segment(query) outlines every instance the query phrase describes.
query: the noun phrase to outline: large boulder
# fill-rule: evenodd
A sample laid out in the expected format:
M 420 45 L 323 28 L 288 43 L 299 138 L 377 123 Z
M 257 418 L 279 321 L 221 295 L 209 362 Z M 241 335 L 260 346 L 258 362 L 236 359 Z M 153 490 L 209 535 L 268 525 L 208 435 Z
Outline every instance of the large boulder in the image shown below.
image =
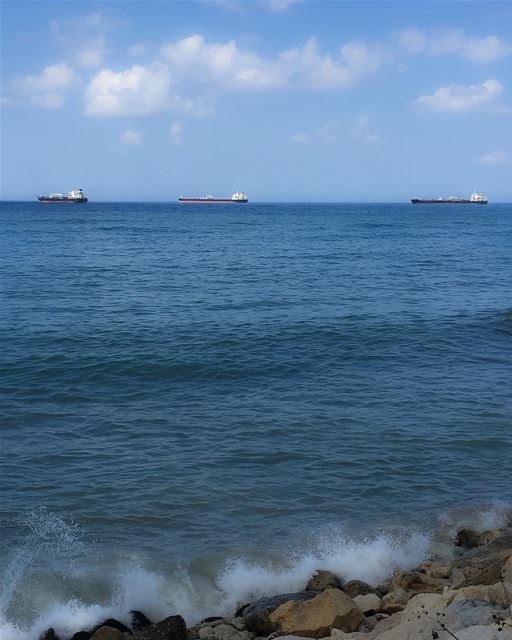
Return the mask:
M 465 587 L 457 590 L 444 592 L 446 597 L 450 596 L 452 602 L 463 600 L 472 600 L 485 601 L 498 606 L 505 608 L 511 604 L 511 601 L 503 583 L 500 582 L 493 585 L 480 585 Z
M 457 532 L 455 542 L 456 546 L 459 546 L 465 548 L 473 548 L 478 546 L 479 533 L 474 530 L 465 528 Z
M 353 599 L 358 608 L 366 615 L 364 616 L 372 615 L 380 611 L 382 603 L 380 598 L 375 594 L 369 594 L 357 596 Z
M 363 612 L 359 609 L 352 599 L 343 592 L 335 589 L 327 589 L 309 601 L 293 601 L 285 603 L 270 614 L 270 621 L 276 630 L 289 634 L 304 637 L 322 638 L 330 633 L 333 627 L 346 632 L 355 632 L 364 618 Z
M 341 590 L 342 586 L 340 579 L 336 575 L 329 571 L 321 570 L 317 570 L 307 583 L 305 590 L 319 592 L 332 588 Z
M 306 592 L 283 594 L 271 597 L 265 597 L 243 608 L 242 613 L 243 621 L 246 629 L 259 635 L 267 635 L 275 631 L 274 627 L 270 620 L 270 614 L 283 604 L 292 601 L 303 601 L 310 600 L 319 594 L 312 592 Z
M 512 552 L 511 550 L 507 549 L 483 556 L 474 556 L 468 554 L 461 558 L 452 562 L 449 580 L 451 587 L 457 589 L 477 585 L 491 585 L 496 583 L 501 580 L 502 573 L 509 556 Z
M 497 637 L 501 640 L 512 640 L 512 629 L 508 629 L 506 628 L 499 632 L 497 632 L 496 625 L 479 625 L 468 627 L 457 632 L 457 636 L 458 640 L 496 640 Z
M 148 627 L 153 624 L 145 615 L 145 614 L 137 610 L 130 610 L 131 620 L 131 626 L 134 631 L 138 631 Z
M 170 616 L 159 622 L 143 629 L 134 635 L 132 640 L 187 640 L 187 628 L 184 619 L 179 615 Z
M 117 630 L 123 633 L 132 634 L 132 630 L 121 622 L 113 618 L 109 618 L 97 625 L 92 629 L 91 634 L 93 635 L 100 629 L 104 627 L 112 628 Z
M 95 631 L 93 635 L 91 636 L 91 640 L 125 640 L 126 634 L 119 630 L 113 627 L 105 626 Z
M 403 571 L 396 573 L 390 585 L 389 591 L 393 591 L 397 589 L 402 589 L 407 592 L 416 593 L 428 593 L 441 592 L 448 582 L 445 578 L 435 578 L 424 572 L 415 570 L 410 572 Z

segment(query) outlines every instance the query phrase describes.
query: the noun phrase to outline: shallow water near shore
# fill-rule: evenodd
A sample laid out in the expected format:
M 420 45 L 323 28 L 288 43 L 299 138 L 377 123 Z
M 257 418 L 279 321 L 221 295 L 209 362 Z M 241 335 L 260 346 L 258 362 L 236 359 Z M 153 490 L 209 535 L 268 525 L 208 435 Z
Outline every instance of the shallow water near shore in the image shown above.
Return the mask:
M 7 638 L 30 638 L 49 625 L 72 633 L 111 614 L 121 618 L 133 607 L 156 617 L 180 612 L 190 623 L 202 616 L 231 612 L 237 603 L 259 595 L 299 589 L 318 566 L 376 583 L 398 567 L 414 566 L 433 551 L 443 554 L 454 528 L 467 522 L 483 529 L 502 522 L 511 499 L 512 451 L 510 386 L 512 354 L 512 206 L 504 205 L 435 207 L 404 205 L 298 205 L 182 206 L 171 204 L 91 204 L 56 209 L 36 203 L 2 203 L 2 483 L 2 597 L 0 620 Z

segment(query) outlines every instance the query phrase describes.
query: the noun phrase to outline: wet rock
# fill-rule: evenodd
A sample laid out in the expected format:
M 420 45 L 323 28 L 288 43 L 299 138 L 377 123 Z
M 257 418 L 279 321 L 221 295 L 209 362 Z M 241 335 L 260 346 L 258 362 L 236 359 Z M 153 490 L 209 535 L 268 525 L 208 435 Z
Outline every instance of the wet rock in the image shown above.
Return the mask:
M 369 594 L 357 596 L 353 599 L 356 605 L 362 610 L 365 615 L 372 615 L 380 611 L 382 603 L 380 598 L 375 594 Z
M 308 591 L 322 592 L 326 589 L 342 589 L 342 584 L 338 577 L 333 572 L 322 570 L 317 570 L 313 576 L 309 580 L 306 586 L 305 590 Z
M 187 630 L 185 620 L 179 615 L 171 616 L 136 633 L 133 640 L 187 640 Z
M 251 603 L 247 603 L 242 605 L 235 611 L 234 617 L 237 618 L 242 617 L 247 608 L 249 607 Z
M 200 624 L 206 624 L 214 622 L 223 621 L 224 619 L 223 617 L 217 616 L 210 616 L 212 617 L 208 617 L 201 620 Z
M 295 635 L 305 637 L 321 638 L 330 634 L 333 627 L 346 632 L 355 632 L 364 619 L 364 615 L 351 598 L 341 591 L 336 589 L 327 589 L 308 601 L 292 601 L 284 603 L 268 616 L 274 628 L 286 634 Z
M 45 630 L 40 636 L 39 640 L 60 640 L 58 635 L 55 632 L 53 628 L 48 628 L 50 629 Z
M 92 632 L 88 631 L 79 631 L 72 636 L 71 640 L 88 640 L 92 637 Z
M 478 546 L 478 540 L 479 534 L 475 531 L 471 529 L 462 529 L 457 532 L 456 536 L 455 545 L 460 547 L 467 548 L 473 548 Z
M 123 632 L 118 629 L 111 627 L 104 626 L 95 631 L 91 637 L 91 640 L 125 640 L 126 636 Z
M 366 595 L 375 591 L 369 584 L 359 580 L 351 580 L 346 583 L 343 587 L 343 591 L 351 598 L 361 595 Z
M 500 538 L 505 536 L 505 529 L 496 528 L 484 532 L 479 535 L 477 540 L 478 546 L 486 546 L 494 542 Z
M 95 626 L 91 631 L 92 635 L 97 631 L 103 627 L 113 628 L 124 633 L 132 634 L 132 630 L 128 627 L 116 619 L 110 618 Z
M 130 610 L 131 618 L 131 626 L 134 632 L 149 627 L 152 623 L 142 612 L 135 610 Z
M 298 593 L 283 594 L 276 596 L 263 598 L 249 605 L 243 611 L 242 616 L 246 628 L 250 631 L 260 635 L 267 635 L 276 630 L 270 620 L 270 614 L 283 604 L 292 601 L 310 600 L 319 594 L 312 592 L 303 592 Z

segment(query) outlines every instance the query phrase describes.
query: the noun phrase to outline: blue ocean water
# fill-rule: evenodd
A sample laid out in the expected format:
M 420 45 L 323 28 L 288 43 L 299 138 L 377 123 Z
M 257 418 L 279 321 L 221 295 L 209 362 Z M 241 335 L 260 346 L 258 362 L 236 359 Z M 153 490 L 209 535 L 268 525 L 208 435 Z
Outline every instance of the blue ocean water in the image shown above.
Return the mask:
M 0 621 L 8 637 L 31 637 L 45 625 L 72 631 L 110 611 L 121 617 L 130 606 L 167 614 L 170 608 L 192 619 L 225 610 L 251 594 L 295 588 L 319 564 L 371 581 L 422 557 L 436 528 L 471 516 L 488 525 L 512 499 L 512 205 L 462 206 L 414 206 L 407 204 L 293 204 L 203 205 L 100 203 L 54 206 L 33 203 L 1 203 L 2 346 L 1 350 L 2 562 L 4 580 Z

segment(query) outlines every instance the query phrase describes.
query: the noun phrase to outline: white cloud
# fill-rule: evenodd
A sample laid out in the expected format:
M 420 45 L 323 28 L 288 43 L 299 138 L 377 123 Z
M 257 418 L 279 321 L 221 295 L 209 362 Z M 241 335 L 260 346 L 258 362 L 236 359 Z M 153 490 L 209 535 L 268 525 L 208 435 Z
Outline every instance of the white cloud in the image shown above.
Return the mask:
M 490 63 L 506 56 L 512 54 L 512 44 L 505 41 L 494 35 L 481 38 L 472 38 L 465 35 L 463 30 L 445 30 L 426 33 L 417 29 L 406 29 L 399 34 L 399 41 L 402 47 L 411 54 L 424 54 L 436 56 L 453 54 L 476 63 Z
M 490 79 L 479 85 L 462 86 L 458 85 L 451 85 L 439 88 L 431 95 L 424 95 L 416 99 L 416 104 L 429 110 L 437 112 L 447 112 L 456 113 L 473 111 L 491 104 L 500 96 L 503 91 L 503 85 L 498 81 L 494 79 Z
M 390 57 L 389 51 L 378 45 L 371 47 L 365 44 L 352 42 L 342 46 L 338 57 L 320 53 L 316 39 L 310 37 L 304 46 L 283 51 L 273 58 L 265 58 L 253 51 L 240 48 L 234 40 L 223 43 L 207 43 L 202 35 L 196 34 L 181 40 L 168 43 L 161 48 L 161 53 L 175 78 L 213 84 L 230 88 L 246 88 L 250 89 L 294 87 L 317 89 L 345 87 L 360 77 L 377 71 Z
M 493 152 L 485 153 L 477 157 L 473 161 L 474 163 L 485 166 L 497 166 L 502 165 L 507 163 L 509 159 L 509 154 L 504 150 L 500 149 Z
M 356 118 L 352 133 L 353 137 L 360 142 L 366 145 L 371 145 L 379 143 L 381 140 L 381 136 L 374 130 L 368 114 L 359 114 Z
M 182 138 L 181 136 L 183 128 L 183 123 L 179 120 L 175 120 L 171 125 L 170 129 L 170 133 L 171 141 L 176 145 L 180 145 L 182 142 Z
M 135 65 L 125 71 L 117 73 L 109 69 L 104 69 L 91 79 L 86 91 L 86 103 L 84 111 L 86 115 L 145 115 L 163 110 L 167 107 L 170 87 L 170 78 L 168 70 L 162 65 L 156 64 L 149 67 Z
M 107 52 L 104 36 L 101 35 L 91 39 L 82 45 L 76 50 L 75 59 L 77 64 L 84 67 L 89 67 L 100 66 L 103 62 Z
M 39 75 L 28 75 L 18 79 L 15 84 L 18 92 L 27 98 L 33 104 L 45 108 L 54 109 L 59 108 L 65 103 L 65 93 L 68 91 L 77 83 L 78 79 L 73 69 L 65 63 L 59 63 L 45 67 Z
M 142 141 L 142 135 L 139 131 L 131 129 L 127 129 L 122 132 L 119 139 L 121 143 L 128 145 L 139 145 Z

